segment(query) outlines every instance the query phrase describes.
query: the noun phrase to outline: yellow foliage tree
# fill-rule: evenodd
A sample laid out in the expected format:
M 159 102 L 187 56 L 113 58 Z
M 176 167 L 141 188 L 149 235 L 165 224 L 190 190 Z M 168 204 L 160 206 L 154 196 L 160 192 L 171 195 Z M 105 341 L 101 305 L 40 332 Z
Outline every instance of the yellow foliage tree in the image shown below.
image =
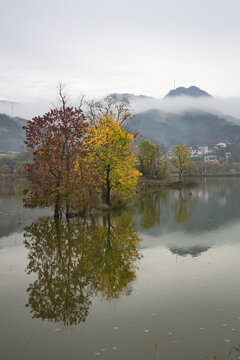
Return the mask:
M 182 180 L 182 178 L 184 174 L 187 170 L 190 163 L 191 154 L 187 145 L 185 144 L 181 145 L 177 145 L 174 149 L 174 154 L 175 158 L 173 160 L 174 164 L 176 167 L 178 171 L 179 176 L 179 180 Z
M 87 157 L 88 166 L 95 172 L 98 179 L 98 183 L 102 186 L 104 199 L 107 205 L 111 206 L 111 194 L 116 192 L 124 196 L 128 196 L 134 192 L 140 173 L 136 168 L 137 160 L 133 151 L 134 149 L 134 136 L 126 132 L 126 130 L 121 126 L 120 122 L 115 120 L 114 116 L 109 116 L 105 115 L 100 121 L 96 122 L 92 126 L 88 128 L 88 133 L 85 139 L 85 143 L 89 150 L 89 154 Z

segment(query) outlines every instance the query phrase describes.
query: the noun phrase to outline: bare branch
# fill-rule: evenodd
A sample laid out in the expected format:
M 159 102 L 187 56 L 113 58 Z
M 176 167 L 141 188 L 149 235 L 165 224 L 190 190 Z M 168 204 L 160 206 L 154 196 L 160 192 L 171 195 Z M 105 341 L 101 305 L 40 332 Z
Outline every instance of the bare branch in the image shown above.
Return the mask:
M 133 115 L 130 105 L 129 99 L 125 96 L 115 94 L 111 94 L 107 96 L 101 101 L 97 101 L 93 100 L 85 102 L 86 107 L 85 114 L 89 121 L 92 123 L 95 121 L 101 121 L 101 118 L 106 115 L 109 116 L 115 116 L 115 118 L 121 125 L 125 122 L 130 121 Z
M 66 108 L 68 105 L 70 98 L 70 97 L 67 90 L 66 86 L 62 81 L 58 81 L 57 90 L 58 90 L 58 94 L 57 103 L 60 104 L 60 108 L 61 106 L 63 110 L 65 113 Z
M 81 110 L 82 110 L 85 102 L 85 95 L 81 94 L 79 97 L 78 105 L 78 109 Z

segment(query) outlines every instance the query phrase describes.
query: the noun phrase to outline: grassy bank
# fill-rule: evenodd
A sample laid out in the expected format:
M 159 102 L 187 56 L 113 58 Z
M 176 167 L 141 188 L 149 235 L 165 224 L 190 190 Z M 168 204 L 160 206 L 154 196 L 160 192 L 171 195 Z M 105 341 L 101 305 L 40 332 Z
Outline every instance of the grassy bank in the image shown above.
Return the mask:
M 240 172 L 224 172 L 224 173 L 208 174 L 193 174 L 192 177 L 194 178 L 198 178 L 215 177 L 240 177 Z
M 191 179 L 182 179 L 184 180 L 174 179 L 154 180 L 141 178 L 137 186 L 137 193 L 139 193 L 146 190 L 156 190 L 162 188 L 176 189 L 180 189 L 184 187 L 193 187 L 198 185 L 198 184 L 195 180 Z

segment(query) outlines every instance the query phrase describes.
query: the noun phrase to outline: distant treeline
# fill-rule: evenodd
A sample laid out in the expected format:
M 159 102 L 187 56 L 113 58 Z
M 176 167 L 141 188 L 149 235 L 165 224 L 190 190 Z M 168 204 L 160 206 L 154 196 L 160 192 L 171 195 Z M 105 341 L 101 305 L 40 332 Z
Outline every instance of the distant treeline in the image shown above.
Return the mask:
M 24 164 L 32 160 L 32 153 L 31 151 L 27 151 L 18 154 L 14 154 L 0 155 L 0 173 L 1 177 L 15 176 L 16 177 L 25 177 L 25 173 Z

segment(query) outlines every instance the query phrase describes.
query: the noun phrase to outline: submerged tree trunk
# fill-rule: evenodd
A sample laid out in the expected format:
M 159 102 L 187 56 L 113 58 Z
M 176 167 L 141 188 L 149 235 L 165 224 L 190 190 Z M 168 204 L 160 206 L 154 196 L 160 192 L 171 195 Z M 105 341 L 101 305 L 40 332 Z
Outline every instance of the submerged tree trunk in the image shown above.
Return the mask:
M 182 170 L 180 168 L 179 173 L 179 180 L 182 180 Z
M 66 205 L 66 218 L 69 218 L 70 214 L 70 209 L 68 197 L 67 196 Z
M 110 178 L 110 165 L 108 165 L 107 169 L 106 184 L 106 203 L 110 208 L 111 204 L 111 196 L 110 198 L 111 192 L 111 182 L 109 176 Z
M 107 241 L 108 249 L 111 249 L 112 248 L 111 239 L 111 218 L 110 211 L 107 215 L 107 225 L 108 229 L 107 234 Z
M 103 215 L 103 227 L 107 229 L 106 243 L 106 247 L 107 249 L 111 249 L 112 248 L 111 239 L 111 213 L 109 212 L 108 211 L 107 215 Z
M 61 195 L 57 194 L 56 201 L 55 201 L 54 216 L 55 219 L 59 219 L 61 214 L 60 207 L 60 196 Z

